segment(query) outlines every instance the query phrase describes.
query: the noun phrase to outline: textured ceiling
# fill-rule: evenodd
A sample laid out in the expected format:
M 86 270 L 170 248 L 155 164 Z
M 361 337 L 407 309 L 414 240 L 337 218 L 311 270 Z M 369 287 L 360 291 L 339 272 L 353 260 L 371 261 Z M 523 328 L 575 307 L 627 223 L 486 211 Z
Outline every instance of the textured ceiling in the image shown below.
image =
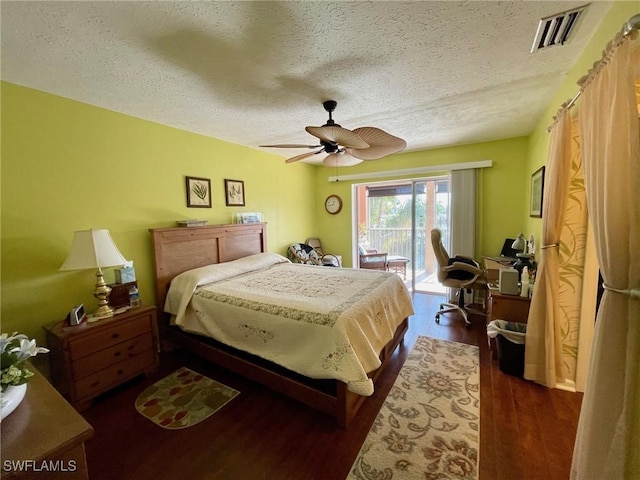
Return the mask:
M 582 1 L 346 2 L 311 1 L 303 2 L 186 1 L 180 2 L 62 2 L 2 1 L 0 5 L 2 43 L 1 74 L 4 80 L 156 122 L 254 148 L 261 144 L 286 143 L 317 143 L 303 128 L 308 125 L 322 125 L 328 117 L 321 104 L 326 98 L 339 101 L 333 118 L 345 128 L 376 126 L 408 141 L 407 151 L 528 135 L 611 5 L 609 1 L 590 4 L 567 44 L 532 54 L 528 53 L 540 18 L 583 5 Z M 286 157 L 305 151 L 263 149 Z

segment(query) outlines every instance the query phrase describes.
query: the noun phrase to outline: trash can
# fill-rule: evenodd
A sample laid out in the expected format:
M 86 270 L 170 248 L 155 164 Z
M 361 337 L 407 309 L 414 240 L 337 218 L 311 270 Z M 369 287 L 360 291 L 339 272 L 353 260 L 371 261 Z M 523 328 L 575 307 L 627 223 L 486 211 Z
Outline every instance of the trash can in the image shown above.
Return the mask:
M 522 377 L 524 372 L 525 341 L 526 333 L 526 324 L 501 320 L 494 320 L 489 323 L 487 327 L 487 335 L 492 338 L 496 339 L 497 354 L 500 371 L 510 375 Z

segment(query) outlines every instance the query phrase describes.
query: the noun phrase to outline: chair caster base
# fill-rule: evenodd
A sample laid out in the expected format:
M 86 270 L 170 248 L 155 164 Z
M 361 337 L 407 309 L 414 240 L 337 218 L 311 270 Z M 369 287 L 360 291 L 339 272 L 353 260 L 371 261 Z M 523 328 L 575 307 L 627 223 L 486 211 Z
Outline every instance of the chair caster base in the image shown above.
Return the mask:
M 435 317 L 435 322 L 438 324 L 440 324 L 440 316 L 438 313 Z

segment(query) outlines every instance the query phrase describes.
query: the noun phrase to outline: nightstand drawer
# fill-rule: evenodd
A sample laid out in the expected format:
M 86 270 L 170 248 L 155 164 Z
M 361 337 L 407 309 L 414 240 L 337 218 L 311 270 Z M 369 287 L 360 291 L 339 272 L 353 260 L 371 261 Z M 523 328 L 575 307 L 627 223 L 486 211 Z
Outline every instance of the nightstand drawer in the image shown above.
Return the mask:
M 154 350 L 153 337 L 149 335 L 142 335 L 117 344 L 113 346 L 84 357 L 80 360 L 73 363 L 72 368 L 73 374 L 73 378 L 77 380 L 109 367 L 118 362 L 134 357 L 147 350 Z
M 114 387 L 143 373 L 148 375 L 157 368 L 158 362 L 156 320 L 157 308 L 151 305 L 143 305 L 105 319 L 68 328 L 62 321 L 46 327 L 52 381 L 58 390 L 69 399 L 70 403 L 79 411 L 89 408 L 93 398 Z
M 152 328 L 152 315 L 132 319 L 126 322 L 121 322 L 103 330 L 81 338 L 75 339 L 69 342 L 69 352 L 72 360 L 76 360 L 83 357 L 90 355 L 100 350 L 105 349 L 131 338 L 151 332 Z
M 117 385 L 130 378 L 143 373 L 156 364 L 155 351 L 151 349 L 131 358 L 109 367 L 76 382 L 76 397 L 80 398 L 94 396 L 105 391 L 111 387 Z

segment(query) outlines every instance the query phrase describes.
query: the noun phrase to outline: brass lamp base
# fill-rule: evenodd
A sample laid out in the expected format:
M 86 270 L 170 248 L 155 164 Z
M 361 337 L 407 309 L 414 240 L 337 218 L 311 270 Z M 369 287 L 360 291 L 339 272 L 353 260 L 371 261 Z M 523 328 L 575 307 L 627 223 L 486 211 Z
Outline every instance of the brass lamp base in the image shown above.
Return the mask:
M 114 309 L 109 304 L 109 296 L 112 289 L 105 283 L 101 269 L 96 272 L 97 281 L 94 292 L 94 296 L 98 299 L 98 309 L 94 313 L 94 317 L 105 318 L 110 317 L 114 315 Z

